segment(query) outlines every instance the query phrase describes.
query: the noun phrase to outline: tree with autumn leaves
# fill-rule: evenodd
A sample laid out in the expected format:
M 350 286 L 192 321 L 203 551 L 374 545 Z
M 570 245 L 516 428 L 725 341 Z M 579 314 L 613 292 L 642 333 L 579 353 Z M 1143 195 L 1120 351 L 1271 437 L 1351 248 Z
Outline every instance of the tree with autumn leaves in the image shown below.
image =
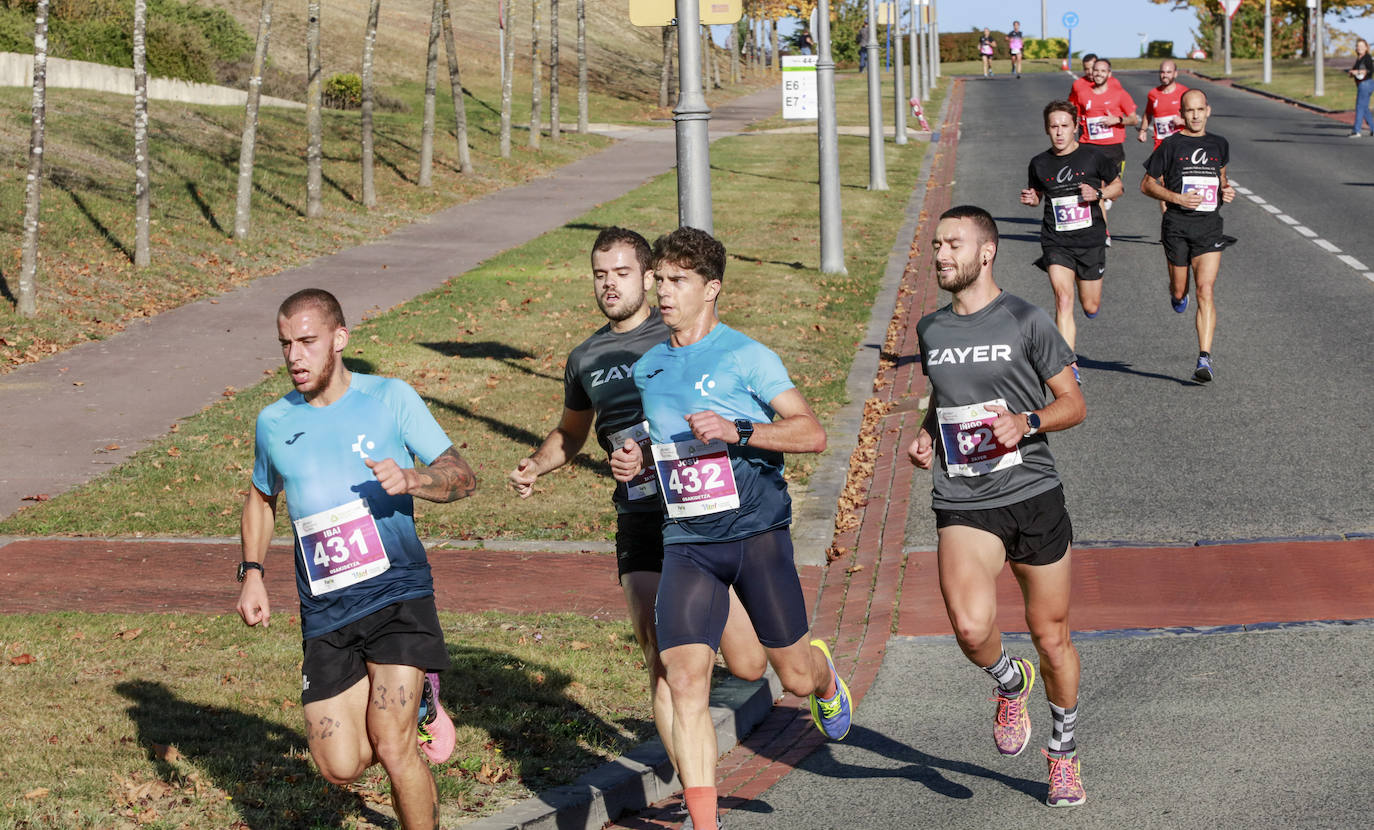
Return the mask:
M 1312 10 L 1308 8 L 1306 0 L 1271 0 L 1272 54 L 1278 57 L 1310 56 L 1307 41 Z M 1232 56 L 1239 58 L 1257 58 L 1263 55 L 1264 19 L 1264 0 L 1244 0 L 1232 20 Z M 1175 11 L 1195 10 L 1197 27 L 1193 32 L 1196 43 L 1214 54 L 1220 52 L 1224 13 L 1216 0 L 1151 0 L 1156 4 L 1169 6 Z M 1342 21 L 1374 14 L 1374 0 L 1322 0 L 1324 21 Z

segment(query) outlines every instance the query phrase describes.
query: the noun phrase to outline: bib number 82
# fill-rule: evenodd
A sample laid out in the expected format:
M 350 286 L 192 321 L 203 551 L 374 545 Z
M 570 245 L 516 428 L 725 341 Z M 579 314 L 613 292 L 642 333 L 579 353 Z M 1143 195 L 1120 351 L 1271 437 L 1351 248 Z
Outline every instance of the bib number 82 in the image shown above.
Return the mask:
M 967 456 L 977 452 L 986 452 L 995 449 L 993 432 L 991 428 L 984 426 L 967 432 L 962 431 L 957 434 L 957 440 L 961 454 Z
M 314 565 L 325 566 L 332 564 L 342 564 L 352 558 L 353 552 L 349 547 L 349 542 L 353 545 L 359 556 L 366 556 L 369 551 L 361 528 L 355 530 L 346 540 L 340 536 L 333 536 L 324 541 L 316 543 L 313 554 Z M 332 553 L 326 551 L 326 544 Z
M 668 485 L 671 490 L 679 495 L 684 494 L 692 495 L 705 490 L 711 490 L 721 486 L 721 467 L 717 464 L 710 463 L 700 465 L 700 469 L 695 466 L 688 466 L 673 470 L 670 475 Z

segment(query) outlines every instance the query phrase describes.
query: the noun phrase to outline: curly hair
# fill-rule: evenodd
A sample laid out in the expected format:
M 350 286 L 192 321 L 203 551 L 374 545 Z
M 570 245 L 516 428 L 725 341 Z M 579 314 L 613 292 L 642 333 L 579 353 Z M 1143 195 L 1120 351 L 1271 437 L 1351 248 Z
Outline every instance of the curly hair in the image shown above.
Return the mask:
M 685 226 L 659 237 L 654 243 L 653 258 L 655 270 L 661 263 L 669 262 L 702 275 L 707 282 L 714 280 L 723 281 L 726 262 L 726 251 L 724 246 L 710 234 L 698 229 Z

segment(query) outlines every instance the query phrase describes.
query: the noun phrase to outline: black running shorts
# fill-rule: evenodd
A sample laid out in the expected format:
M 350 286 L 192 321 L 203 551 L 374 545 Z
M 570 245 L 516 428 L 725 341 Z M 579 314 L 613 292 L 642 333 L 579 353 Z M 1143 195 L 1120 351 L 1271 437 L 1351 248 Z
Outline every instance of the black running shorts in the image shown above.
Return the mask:
M 623 580 L 624 574 L 639 571 L 662 572 L 663 563 L 663 514 L 658 511 L 645 512 L 623 512 L 617 514 L 616 548 L 618 580 Z
M 1034 263 L 1047 273 L 1050 265 L 1059 265 L 1070 269 L 1078 280 L 1089 281 L 1101 280 L 1105 272 L 1106 248 L 1102 246 L 1090 248 L 1071 248 L 1046 245 L 1042 247 L 1042 256 Z
M 307 704 L 338 696 L 368 675 L 367 663 L 414 666 L 426 671 L 441 671 L 451 664 L 432 596 L 398 602 L 336 630 L 303 642 L 302 703 Z
M 1219 252 L 1236 243 L 1235 238 L 1224 235 L 1222 217 L 1216 213 L 1182 217 L 1175 211 L 1165 211 L 1161 225 L 1161 239 L 1169 264 L 1182 267 L 1188 266 L 1194 258 L 1210 252 Z
M 1047 565 L 1059 561 L 1068 551 L 1073 539 L 1072 525 L 1065 506 L 1063 489 L 1062 485 L 1013 505 L 996 508 L 965 510 L 934 509 L 937 528 L 956 526 L 972 527 L 992 533 L 1001 539 L 1009 560 L 1030 565 Z
M 656 601 L 656 629 L 660 652 L 679 645 L 705 644 L 718 649 L 729 611 L 728 589 L 733 585 L 764 647 L 781 648 L 799 641 L 809 631 L 809 618 L 793 555 L 789 530 L 783 527 L 731 542 L 670 544 L 665 547 L 663 569 Z

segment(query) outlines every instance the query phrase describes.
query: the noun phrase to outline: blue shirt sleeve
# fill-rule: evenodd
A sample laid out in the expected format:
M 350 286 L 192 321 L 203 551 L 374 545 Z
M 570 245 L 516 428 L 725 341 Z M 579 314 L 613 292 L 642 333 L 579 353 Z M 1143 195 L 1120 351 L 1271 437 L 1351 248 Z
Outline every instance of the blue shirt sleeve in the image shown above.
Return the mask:
M 401 380 L 392 378 L 386 383 L 386 394 L 391 408 L 395 414 L 407 447 L 414 456 L 427 465 L 452 446 L 452 442 L 438 423 L 419 394 L 408 384 Z
M 271 433 L 270 407 L 260 412 L 255 425 L 255 456 L 252 480 L 253 486 L 266 496 L 274 496 L 281 492 L 285 483 L 272 464 L 268 447 Z
M 776 353 L 756 341 L 750 341 L 747 347 L 736 352 L 736 358 L 739 363 L 740 370 L 757 398 L 771 411 L 770 402 L 781 394 L 795 387 L 784 365 Z

